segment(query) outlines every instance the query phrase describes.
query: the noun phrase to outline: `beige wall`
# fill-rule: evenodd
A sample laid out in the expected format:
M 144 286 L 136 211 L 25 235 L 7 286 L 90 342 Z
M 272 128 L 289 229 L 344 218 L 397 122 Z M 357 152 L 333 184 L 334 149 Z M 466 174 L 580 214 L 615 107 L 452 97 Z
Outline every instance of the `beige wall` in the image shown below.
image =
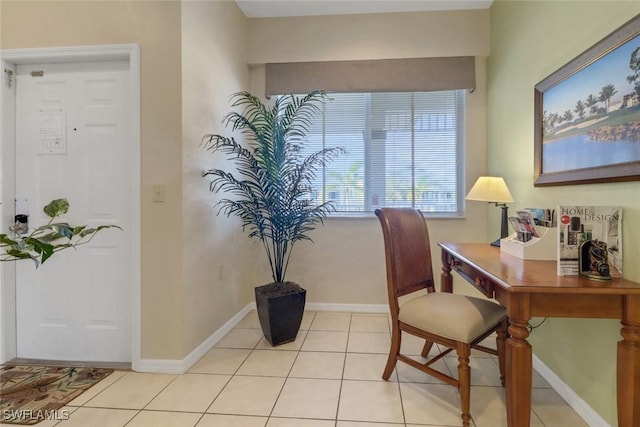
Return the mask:
M 235 221 L 215 216 L 214 200 L 201 173 L 203 169 L 213 166 L 210 155 L 201 148 L 200 141 L 204 133 L 221 132 L 221 118 L 229 111 L 228 100 L 231 93 L 248 88 L 249 77 L 246 57 L 247 35 L 247 20 L 233 2 L 191 1 L 186 2 L 172 1 L 21 2 L 3 1 L 1 5 L 2 19 L 1 48 L 17 48 L 137 43 L 141 51 L 141 107 L 142 233 L 141 358 L 146 359 L 182 359 L 252 300 L 252 286 L 246 285 L 247 270 L 242 261 L 249 245 Z M 151 188 L 156 184 L 167 186 L 166 203 L 152 203 Z
M 486 167 L 485 88 L 485 58 L 489 51 L 489 14 L 487 10 L 455 12 L 412 13 L 311 17 L 250 19 L 249 61 L 252 65 L 251 74 L 251 91 L 258 95 L 264 95 L 264 63 L 272 62 L 393 58 L 470 55 L 476 56 L 477 90 L 466 96 L 467 113 L 465 135 L 466 141 L 465 166 L 467 190 L 479 175 L 484 174 Z M 288 278 L 299 283 L 307 289 L 307 301 L 313 303 L 370 304 L 386 304 L 386 278 L 382 237 L 378 220 L 372 213 L 363 218 L 328 218 L 324 226 L 310 234 L 315 243 L 299 242 L 292 257 Z M 488 211 L 484 203 L 470 202 L 466 219 L 430 219 L 429 224 L 435 259 L 435 269 L 439 272 L 439 252 L 436 247 L 437 241 L 486 241 L 499 234 L 497 225 L 492 234 L 486 230 L 487 213 L 499 215 L 498 211 Z M 253 283 L 267 282 L 269 277 L 267 269 L 256 270 Z M 254 252 L 260 263 L 264 256 L 261 252 Z
M 552 208 L 559 204 L 585 204 L 620 205 L 624 207 L 623 223 L 624 277 L 640 282 L 640 264 L 634 261 L 640 256 L 640 231 L 636 225 L 640 222 L 640 183 L 636 182 L 533 188 L 533 86 L 640 12 L 640 2 L 581 2 L 496 1 L 491 8 L 491 53 L 487 66 L 488 145 L 489 171 L 505 176 L 515 200 L 514 209 L 537 206 Z M 616 426 L 615 373 L 616 353 L 615 344 L 619 339 L 620 322 L 609 320 L 549 319 L 543 326 L 533 332 L 530 338 L 535 354 L 611 424 Z M 497 224 L 490 218 L 490 228 Z
M 184 313 L 175 303 L 182 300 L 182 246 L 175 243 L 182 241 L 182 196 L 181 56 L 181 19 L 180 2 L 174 1 L 55 1 L 4 1 L 0 3 L 2 14 L 0 41 L 2 49 L 136 43 L 140 45 L 141 57 L 141 274 L 141 341 L 143 358 L 180 359 L 184 356 L 181 340 Z M 151 190 L 153 184 L 167 185 L 166 203 L 152 203 Z
M 471 11 L 351 15 L 285 18 L 251 19 L 250 31 L 249 60 L 250 64 L 262 64 L 272 62 L 397 58 L 452 56 L 486 56 L 489 51 L 488 37 L 489 25 L 487 9 Z
M 215 158 L 200 146 L 203 135 L 210 133 L 227 133 L 222 126 L 222 117 L 230 111 L 229 98 L 230 94 L 249 88 L 249 75 L 246 57 L 247 35 L 247 20 L 234 2 L 200 1 L 183 2 L 182 13 L 183 115 L 183 224 L 184 272 L 183 277 L 184 333 L 182 338 L 186 354 L 200 344 L 253 299 L 251 282 L 246 277 L 250 270 L 246 261 L 249 242 L 246 236 L 241 235 L 241 229 L 237 220 L 215 215 L 217 211 L 213 207 L 217 199 L 208 189 L 208 181 L 201 176 L 202 171 L 220 165 L 224 160 L 220 155 Z

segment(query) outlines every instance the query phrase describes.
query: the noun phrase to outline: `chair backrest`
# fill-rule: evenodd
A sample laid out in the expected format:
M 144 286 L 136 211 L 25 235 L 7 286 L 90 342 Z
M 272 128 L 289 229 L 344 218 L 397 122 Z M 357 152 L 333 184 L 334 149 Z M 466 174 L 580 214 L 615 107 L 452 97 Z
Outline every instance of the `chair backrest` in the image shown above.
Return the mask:
M 389 302 L 392 308 L 397 308 L 397 298 L 421 289 L 427 288 L 429 292 L 435 292 L 429 236 L 426 222 L 420 210 L 409 208 L 379 208 L 375 212 L 381 223 L 384 238 Z

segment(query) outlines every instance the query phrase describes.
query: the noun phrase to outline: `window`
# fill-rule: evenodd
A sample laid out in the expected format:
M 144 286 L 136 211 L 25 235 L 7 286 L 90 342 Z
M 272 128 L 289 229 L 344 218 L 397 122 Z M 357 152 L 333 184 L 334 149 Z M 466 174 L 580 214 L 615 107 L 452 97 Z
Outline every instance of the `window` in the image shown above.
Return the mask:
M 308 154 L 324 147 L 343 146 L 349 153 L 331 162 L 313 183 L 315 199 L 319 202 L 334 200 L 338 213 L 370 212 L 381 206 L 416 207 L 428 214 L 454 215 L 462 212 L 462 142 L 464 91 L 385 93 L 336 93 L 328 95 L 333 101 L 325 103 L 324 111 L 309 132 Z

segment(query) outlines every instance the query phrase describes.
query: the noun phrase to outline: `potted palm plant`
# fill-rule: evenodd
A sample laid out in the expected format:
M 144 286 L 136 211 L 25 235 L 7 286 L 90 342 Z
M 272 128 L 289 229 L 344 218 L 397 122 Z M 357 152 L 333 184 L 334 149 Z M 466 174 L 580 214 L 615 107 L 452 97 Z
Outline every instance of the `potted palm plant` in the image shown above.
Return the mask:
M 279 97 L 269 106 L 248 92 L 240 92 L 232 96 L 232 107 L 238 107 L 242 111 L 229 113 L 222 121 L 225 126 L 241 132 L 246 137 L 246 146 L 231 137 L 214 134 L 204 135 L 203 142 L 205 149 L 213 153 L 222 152 L 235 165 L 236 173 L 218 169 L 208 169 L 202 175 L 210 180 L 210 190 L 215 193 L 222 192 L 233 195 L 218 201 L 218 213 L 240 218 L 244 232 L 248 231 L 248 236 L 259 240 L 263 245 L 271 270 L 273 282 L 255 288 L 256 305 L 263 333 L 268 342 L 274 346 L 295 340 L 301 323 L 307 291 L 299 285 L 285 279 L 293 247 L 299 241 L 312 241 L 308 235 L 334 207 L 331 201 L 316 203 L 312 196 L 312 181 L 325 164 L 345 152 L 341 147 L 326 148 L 308 155 L 302 153 L 313 118 L 319 113 L 326 96 L 323 92 L 312 92 L 305 96 L 285 95 Z

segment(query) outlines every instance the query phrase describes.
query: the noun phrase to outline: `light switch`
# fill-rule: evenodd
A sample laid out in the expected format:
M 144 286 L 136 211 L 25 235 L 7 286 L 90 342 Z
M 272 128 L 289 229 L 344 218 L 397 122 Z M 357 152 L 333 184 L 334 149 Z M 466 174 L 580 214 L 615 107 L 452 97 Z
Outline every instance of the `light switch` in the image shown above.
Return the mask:
M 155 202 L 165 202 L 166 198 L 166 187 L 167 186 L 158 184 L 153 186 L 152 191 L 152 200 Z

